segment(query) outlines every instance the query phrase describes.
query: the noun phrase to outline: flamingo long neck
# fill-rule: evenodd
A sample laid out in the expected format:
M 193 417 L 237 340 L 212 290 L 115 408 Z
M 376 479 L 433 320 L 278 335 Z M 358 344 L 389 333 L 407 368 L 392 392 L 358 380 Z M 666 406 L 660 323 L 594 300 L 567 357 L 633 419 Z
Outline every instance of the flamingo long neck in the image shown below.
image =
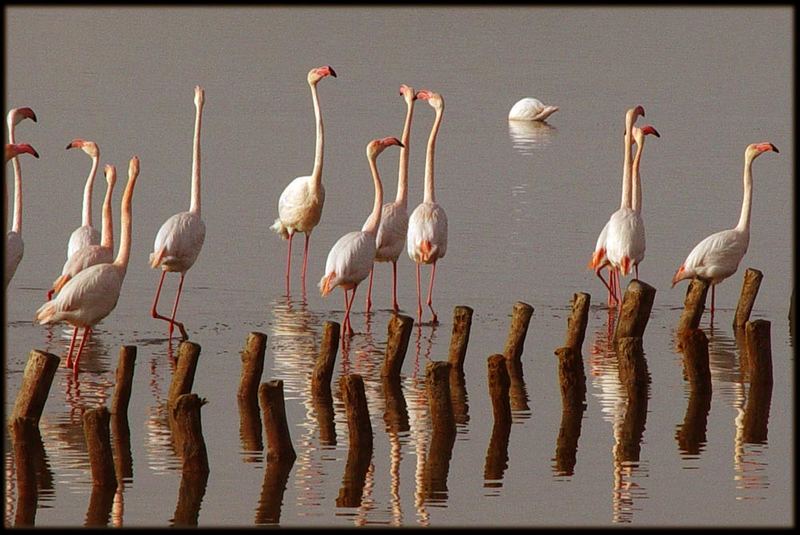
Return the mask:
M 316 84 L 310 84 L 313 104 L 316 122 L 316 133 L 315 156 L 314 165 L 312 173 L 312 188 L 317 189 L 321 184 L 323 164 L 324 135 L 323 130 L 323 123 Z
M 637 148 L 632 165 L 632 175 L 631 179 L 632 185 L 632 204 L 631 206 L 634 211 L 641 214 L 642 204 L 642 191 L 640 177 L 640 161 L 644 146 L 644 138 L 643 138 L 637 142 Z
M 383 192 L 382 183 L 379 174 L 376 161 L 377 155 L 369 155 L 369 164 L 373 176 L 375 192 L 375 197 L 373 209 L 369 217 L 362 227 L 362 231 L 374 234 L 376 235 L 380 224 L 383 199 Z
M 112 195 L 114 184 L 115 183 L 112 182 L 108 183 L 106 194 L 103 203 L 101 237 L 101 246 L 111 249 L 113 252 L 113 230 L 112 207 Z
M 89 176 L 88 176 L 84 191 L 82 218 L 82 226 L 92 226 L 92 196 L 93 186 L 99 163 L 99 156 L 92 156 L 92 165 Z
M 122 270 L 123 274 L 127 269 L 130 254 L 132 233 L 132 208 L 131 210 L 133 191 L 137 175 L 133 175 L 128 181 L 123 195 L 121 207 L 121 230 L 120 243 L 118 253 L 113 264 Z
M 626 120 L 624 140 L 623 180 L 622 187 L 621 203 L 620 208 L 630 208 L 632 204 L 631 195 L 631 133 L 633 121 L 633 115 L 630 113 L 626 115 Z
M 424 185 L 424 202 L 429 203 L 435 202 L 434 183 L 434 161 L 435 143 L 443 114 L 442 108 L 437 108 L 435 118 L 428 142 L 427 151 L 425 172 Z
M 196 107 L 196 117 L 193 144 L 192 177 L 190 211 L 199 215 L 201 211 L 201 161 L 200 136 L 201 124 L 202 104 Z
M 752 168 L 753 156 L 746 155 L 744 168 L 743 179 L 744 194 L 740 217 L 739 221 L 736 227 L 737 230 L 749 234 L 752 193 Z
M 20 161 L 18 157 L 13 157 L 12 162 L 14 170 L 14 200 L 13 211 L 12 230 L 21 234 L 22 220 L 22 181 Z M 15 144 L 15 130 L 13 122 L 9 122 L 8 126 L 9 132 L 9 143 Z M 9 225 L 7 220 L 8 216 L 7 186 L 6 184 L 5 225 L 5 229 Z
M 408 185 L 408 173 L 409 151 L 410 133 L 413 110 L 415 100 L 413 99 L 408 102 L 407 112 L 401 141 L 403 145 L 400 149 L 399 167 L 398 176 L 398 184 L 396 198 L 396 203 L 404 209 L 407 209 Z

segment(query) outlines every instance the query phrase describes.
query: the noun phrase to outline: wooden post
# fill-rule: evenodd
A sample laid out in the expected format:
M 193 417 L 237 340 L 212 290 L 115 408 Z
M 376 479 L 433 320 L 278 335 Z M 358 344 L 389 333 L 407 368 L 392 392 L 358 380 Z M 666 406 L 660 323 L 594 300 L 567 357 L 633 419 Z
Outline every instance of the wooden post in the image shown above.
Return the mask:
M 709 364 L 708 339 L 704 332 L 700 329 L 692 329 L 684 332 L 681 336 L 681 346 L 683 354 L 684 369 L 692 390 L 705 393 L 706 392 L 710 393 L 712 388 L 710 369 Z
M 733 329 L 738 329 L 744 327 L 748 320 L 754 304 L 763 276 L 762 272 L 756 269 L 751 268 L 747 268 L 744 276 L 742 289 L 735 313 L 733 324 Z
M 560 476 L 569 476 L 573 474 L 576 462 L 578 441 L 581 430 L 582 416 L 586 408 L 585 397 L 586 391 L 584 367 L 580 351 L 571 346 L 565 346 L 555 350 L 555 354 L 558 358 L 558 373 L 562 404 L 562 412 L 561 423 L 557 439 L 554 469 L 555 473 Z
M 84 525 L 86 527 L 104 527 L 108 526 L 113 508 L 113 503 L 116 490 L 114 487 L 106 487 L 98 485 L 93 485 L 90 496 L 89 504 Z
M 366 481 L 366 477 L 372 457 L 372 448 L 353 448 L 352 444 L 348 451 L 347 459 L 341 487 L 335 502 L 337 507 L 360 507 L 362 501 L 363 491 Z
M 115 415 L 126 415 L 132 390 L 133 375 L 137 351 L 137 347 L 132 345 L 127 345 L 120 348 L 116 373 L 116 384 L 112 400 L 111 413 Z
M 263 416 L 265 434 L 267 438 L 267 461 L 271 460 L 285 462 L 296 459 L 296 454 L 291 441 L 286 415 L 282 380 L 271 380 L 261 384 L 259 388 L 259 395 Z
M 615 462 L 620 463 L 640 461 L 641 441 L 645 429 L 648 400 L 648 384 L 644 384 L 628 390 L 628 398 L 623 421 L 620 427 L 617 446 L 614 450 Z
M 244 452 L 260 452 L 263 450 L 262 429 L 262 424 L 260 416 L 260 410 L 257 399 L 255 403 L 249 400 L 238 399 L 238 405 L 240 420 L 239 430 L 241 446 Z M 254 455 L 243 458 L 244 462 L 257 462 L 259 457 Z
M 255 525 L 272 524 L 279 524 L 283 498 L 286 488 L 289 476 L 295 460 L 286 462 L 281 462 L 275 461 L 267 462 L 259 501 L 256 510 Z M 338 344 L 339 337 L 337 335 L 335 344 Z M 337 329 L 340 328 L 339 324 L 335 324 Z
M 426 387 L 430 413 L 432 428 L 451 429 L 455 432 L 455 422 L 452 409 L 449 385 L 450 364 L 447 362 L 439 361 L 437 362 L 428 362 L 426 368 Z
M 473 309 L 467 306 L 456 306 L 454 309 L 453 322 L 453 326 L 450 343 L 448 360 L 453 367 L 463 371 L 463 364 L 469 341 Z
M 402 366 L 406 353 L 414 321 L 413 319 L 405 315 L 395 314 L 390 320 L 388 326 L 388 337 L 384 360 L 381 372 L 381 377 L 399 377 Z
M 684 302 L 684 308 L 679 320 L 678 325 L 676 330 L 679 335 L 690 330 L 698 328 L 701 320 L 709 287 L 709 282 L 694 277 L 688 286 Z
M 110 441 L 110 414 L 106 406 L 87 410 L 83 416 L 83 427 L 92 474 L 93 486 L 115 489 L 117 485 L 112 449 Z
M 20 417 L 32 419 L 38 425 L 53 379 L 60 362 L 59 358 L 53 354 L 37 350 L 32 350 L 25 368 L 22 382 L 11 417 L 12 421 Z
M 382 381 L 383 393 L 385 401 L 385 409 L 383 417 L 387 432 L 391 434 L 395 434 L 405 432 L 410 430 L 409 418 L 407 408 L 407 404 L 403 394 L 401 384 L 399 378 L 382 377 Z
M 706 442 L 706 433 L 708 416 L 711 406 L 712 393 L 710 389 L 706 391 L 690 388 L 689 397 L 686 411 L 683 423 L 677 430 L 675 436 L 680 450 L 686 455 L 696 455 L 700 453 L 702 447 Z
M 341 327 L 339 323 L 332 321 L 325 321 L 323 324 L 323 333 L 320 345 L 320 349 L 311 378 L 312 392 L 316 395 L 322 395 L 329 398 L 331 393 L 330 385 L 333 373 L 339 343 Z
M 179 451 L 182 461 L 182 470 L 184 474 L 194 473 L 201 474 L 209 472 L 209 467 L 206 447 L 202 432 L 201 415 L 201 407 L 208 402 L 196 394 L 183 394 L 176 399 L 172 409 L 175 426 L 173 433 L 181 437 L 177 442 L 181 445 Z
M 258 401 L 258 390 L 261 379 L 263 373 L 264 361 L 267 339 L 267 335 L 262 332 L 249 332 L 246 342 L 244 350 L 240 353 L 242 365 L 239 387 L 237 393 L 237 399 L 241 401 L 246 400 L 251 404 L 257 405 Z
M 511 360 L 515 362 L 520 362 L 524 346 L 524 343 L 531 317 L 534 311 L 534 307 L 523 302 L 516 302 L 513 308 L 512 319 L 506 344 L 503 352 L 507 360 Z
M 346 410 L 349 435 L 349 448 L 372 450 L 373 444 L 373 437 L 362 376 L 357 374 L 349 374 L 340 378 L 340 387 Z
M 198 521 L 199 513 L 204 495 L 207 487 L 208 472 L 184 472 L 181 477 L 176 508 L 170 524 L 173 527 L 193 527 L 198 525 Z
M 585 336 L 585 332 L 588 322 L 588 315 L 591 297 L 588 293 L 581 292 L 573 294 L 572 305 L 572 310 L 567 322 L 567 334 L 564 346 L 571 347 L 580 354 L 582 351 L 582 346 Z
M 18 495 L 14 527 L 33 527 L 35 523 L 35 518 L 38 499 L 38 492 L 36 480 L 36 462 L 34 457 L 37 452 L 36 442 L 41 443 L 41 437 L 37 426 L 33 419 L 18 417 L 9 422 L 13 445 L 16 474 L 17 491 Z
M 629 394 L 633 391 L 637 391 L 647 386 L 648 382 L 648 375 L 646 361 L 644 357 L 642 339 L 641 337 L 625 337 L 618 339 L 617 344 L 618 370 L 620 381 L 626 388 Z
M 484 488 L 498 488 L 502 487 L 502 481 L 505 469 L 508 467 L 508 445 L 510 434 L 511 426 L 510 422 L 503 423 L 495 421 L 493 425 L 490 439 L 485 458 L 484 475 Z
M 191 391 L 200 352 L 201 348 L 198 344 L 188 341 L 184 341 L 179 344 L 177 363 L 170 386 L 168 393 L 168 403 L 171 409 L 179 396 L 190 393 Z
M 642 337 L 649 319 L 655 296 L 656 289 L 642 281 L 633 279 L 628 285 L 625 292 L 616 327 L 614 337 L 615 341 L 625 337 Z
M 743 440 L 748 443 L 765 443 L 767 439 L 767 429 L 773 384 L 770 332 L 771 324 L 768 320 L 755 320 L 745 323 L 745 343 L 749 366 L 750 384 L 747 401 L 743 417 Z
M 493 354 L 488 359 L 488 382 L 493 411 L 493 427 L 489 445 L 487 451 L 484 470 L 484 487 L 495 487 L 502 486 L 499 482 L 502 478 L 504 471 L 507 467 L 508 455 L 507 451 L 511 425 L 511 410 L 509 398 L 510 379 L 507 369 L 504 354 Z
M 511 410 L 509 398 L 510 378 L 506 367 L 504 355 L 498 354 L 493 354 L 488 359 L 488 379 L 489 391 L 492 404 L 494 420 L 495 424 L 503 424 L 511 422 Z
M 110 422 L 112 439 L 113 455 L 117 480 L 119 486 L 123 486 L 125 480 L 133 477 L 133 464 L 130 441 L 130 429 L 126 412 L 121 414 L 111 414 Z
M 465 381 L 465 375 L 464 370 L 450 365 L 449 383 L 451 399 L 451 405 L 454 417 L 456 423 L 462 425 L 466 425 L 469 420 L 466 386 Z

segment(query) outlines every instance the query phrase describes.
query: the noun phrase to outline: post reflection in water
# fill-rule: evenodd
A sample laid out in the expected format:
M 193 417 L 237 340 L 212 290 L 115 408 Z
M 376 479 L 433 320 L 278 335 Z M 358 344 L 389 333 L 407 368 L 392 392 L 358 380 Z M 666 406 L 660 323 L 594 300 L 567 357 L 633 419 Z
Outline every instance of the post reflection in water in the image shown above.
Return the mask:
M 544 121 L 508 120 L 508 127 L 509 136 L 512 142 L 513 147 L 520 153 L 524 155 L 530 155 L 546 147 L 551 144 L 552 140 L 557 134 L 557 129 Z
M 150 380 L 149 385 L 154 404 L 146 407 L 146 426 L 145 447 L 147 454 L 147 467 L 157 473 L 175 472 L 181 470 L 181 461 L 173 443 L 169 419 L 167 394 L 177 362 L 171 340 L 164 341 L 160 339 L 141 342 L 144 347 L 153 347 L 152 356 L 149 363 Z

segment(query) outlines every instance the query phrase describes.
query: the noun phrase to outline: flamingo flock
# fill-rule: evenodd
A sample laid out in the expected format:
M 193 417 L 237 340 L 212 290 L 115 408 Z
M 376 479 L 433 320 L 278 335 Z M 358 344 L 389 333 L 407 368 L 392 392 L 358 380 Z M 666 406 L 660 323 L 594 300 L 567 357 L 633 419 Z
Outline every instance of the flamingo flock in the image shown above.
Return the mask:
M 449 219 L 435 195 L 435 148 L 444 113 L 444 97 L 439 93 L 402 84 L 399 93 L 407 106 L 401 139 L 391 136 L 374 139 L 365 146 L 374 189 L 373 208 L 360 230 L 345 233 L 330 247 L 318 288 L 323 297 L 341 287 L 345 303 L 342 344 L 355 333 L 350 317 L 357 287 L 368 278 L 365 305 L 367 315 L 372 311 L 372 291 L 375 263 L 392 263 L 392 312 L 399 313 L 397 263 L 405 245 L 408 257 L 416 266 L 417 322 L 422 325 L 423 313 L 422 265 L 431 266 L 426 300 L 432 326 L 439 322 L 432 302 L 437 264 L 447 253 Z M 50 285 L 45 303 L 37 308 L 34 318 L 41 324 L 66 322 L 74 327 L 65 365 L 76 373 L 82 353 L 94 327 L 116 308 L 129 263 L 132 237 L 132 196 L 139 172 L 139 158 L 135 156 L 129 161 L 128 178 L 120 209 L 121 241 L 114 257 L 112 195 L 116 180 L 116 167 L 107 163 L 103 169 L 107 184 L 102 213 L 102 233 L 92 225 L 92 191 L 101 160 L 98 143 L 78 138 L 69 143 L 66 149 L 81 148 L 93 161 L 84 188 L 81 225 L 68 237 L 67 258 L 60 275 Z M 621 303 L 621 278 L 632 274 L 637 279 L 646 252 L 640 167 L 647 136 L 661 137 L 653 125 L 636 126 L 637 118 L 646 116 L 642 105 L 626 109 L 624 120 L 622 185 L 619 209 L 612 213 L 598 236 L 589 266 L 607 289 L 609 309 Z M 203 87 L 194 87 L 195 118 L 189 210 L 170 216 L 158 230 L 149 259 L 150 268 L 162 270 L 151 309 L 151 318 L 166 321 L 170 341 L 176 325 L 184 340 L 189 338 L 184 323 L 176 318 L 186 273 L 197 261 L 205 240 L 206 226 L 201 214 L 201 148 L 200 137 L 205 96 Z M 317 84 L 325 78 L 338 76 L 329 64 L 309 70 L 306 80 L 310 88 L 316 128 L 314 163 L 311 174 L 294 178 L 278 198 L 278 216 L 270 228 L 287 241 L 285 280 L 286 293 L 290 295 L 292 240 L 297 231 L 305 235 L 301 277 L 304 298 L 311 232 L 321 223 L 325 196 L 323 181 L 324 130 Z M 748 248 L 753 185 L 752 164 L 764 152 L 779 152 L 771 142 L 748 144 L 744 160 L 744 194 L 739 222 L 734 228 L 709 235 L 693 248 L 672 279 L 672 286 L 685 279 L 699 278 L 710 282 L 712 290 L 711 319 L 713 323 L 715 286 L 735 273 Z M 27 154 L 40 157 L 30 144 L 16 143 L 15 128 L 23 119 L 38 120 L 31 108 L 14 108 L 7 114 L 8 136 L 6 162 L 13 161 L 15 181 L 13 223 L 6 237 L 6 288 L 23 257 L 22 226 L 22 177 L 18 155 Z M 435 112 L 426 148 L 422 201 L 408 214 L 410 134 L 415 102 L 424 100 Z M 377 163 L 378 156 L 391 146 L 400 147 L 396 200 L 384 203 L 384 190 Z M 515 104 L 509 113 L 509 120 L 542 121 L 560 109 L 526 97 Z M 179 273 L 178 287 L 169 317 L 157 311 L 160 294 L 167 272 Z M 84 332 L 74 358 L 74 349 L 80 329 Z M 6 187 L 5 206 L 8 214 L 8 193 Z

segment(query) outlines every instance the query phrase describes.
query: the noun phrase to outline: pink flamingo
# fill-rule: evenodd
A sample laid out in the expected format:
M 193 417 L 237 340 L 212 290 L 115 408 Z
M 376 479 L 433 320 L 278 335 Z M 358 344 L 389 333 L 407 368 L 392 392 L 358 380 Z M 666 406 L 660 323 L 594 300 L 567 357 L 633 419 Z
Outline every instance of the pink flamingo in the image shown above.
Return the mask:
M 382 215 L 383 189 L 376 162 L 377 156 L 390 146 L 394 145 L 403 146 L 397 138 L 387 137 L 371 141 L 367 146 L 366 152 L 373 178 L 375 193 L 373 210 L 360 231 L 349 232 L 337 240 L 327 256 L 325 272 L 319 283 L 321 295 L 326 297 L 337 285 L 343 289 L 346 309 L 342 329 L 344 334 L 349 335 L 353 334 L 349 316 L 357 285 L 367 277 L 372 267 L 376 251 L 376 238 Z M 347 295 L 352 289 L 352 296 Z
M 397 261 L 402 251 L 406 237 L 409 217 L 407 209 L 408 187 L 408 168 L 410 129 L 416 93 L 412 87 L 403 84 L 400 88 L 400 95 L 404 97 L 407 105 L 407 110 L 404 128 L 401 141 L 400 158 L 398 177 L 397 195 L 395 201 L 383 205 L 381 219 L 377 234 L 375 262 L 392 262 L 393 281 L 392 286 L 393 308 L 395 312 L 399 311 L 397 296 Z M 366 301 L 366 312 L 370 312 L 372 302 L 371 297 L 374 269 L 374 264 L 370 270 Z
M 407 235 L 407 254 L 417 265 L 416 275 L 418 299 L 417 320 L 421 323 L 422 312 L 421 293 L 421 264 L 432 264 L 427 303 L 433 316 L 432 323 L 437 325 L 438 319 L 432 305 L 432 295 L 437 261 L 445 256 L 447 248 L 447 216 L 442 206 L 436 202 L 434 188 L 434 160 L 435 142 L 443 115 L 444 105 L 442 96 L 438 93 L 424 89 L 417 92 L 417 98 L 428 101 L 435 111 L 435 117 L 427 147 L 423 202 L 416 207 L 410 216 Z
M 153 253 L 149 254 L 151 268 L 161 268 L 162 272 L 156 292 L 151 312 L 153 318 L 169 321 L 169 340 L 172 336 L 174 325 L 178 326 L 184 340 L 189 338 L 182 323 L 175 320 L 179 300 L 186 273 L 195 262 L 203 246 L 206 230 L 205 224 L 201 217 L 201 199 L 200 138 L 202 110 L 204 105 L 204 89 L 196 85 L 194 100 L 196 111 L 193 146 L 191 196 L 189 211 L 180 212 L 167 219 L 160 228 L 155 239 Z M 180 280 L 170 318 L 157 313 L 157 307 L 161 289 L 167 272 L 180 272 Z
M 77 376 L 79 360 L 85 344 L 95 325 L 111 313 L 117 304 L 128 265 L 132 240 L 131 227 L 132 214 L 131 207 L 134 187 L 139 173 L 139 159 L 135 156 L 130 160 L 128 180 L 121 204 L 121 236 L 119 250 L 115 260 L 111 263 L 93 265 L 79 272 L 66 283 L 55 298 L 46 302 L 37 310 L 35 319 L 41 324 L 55 323 L 65 321 L 73 325 L 74 329 L 67 356 L 66 366 L 73 369 L 73 374 Z M 77 334 L 79 328 L 83 328 L 83 335 L 73 364 L 71 358 Z
M 715 286 L 735 273 L 748 248 L 750 235 L 750 224 L 752 193 L 752 161 L 765 152 L 772 151 L 777 153 L 780 151 L 770 142 L 748 144 L 744 154 L 744 164 L 743 185 L 744 193 L 739 222 L 736 227 L 711 234 L 695 246 L 673 276 L 672 286 L 682 280 L 696 277 L 708 281 L 711 285 L 712 294 L 711 307 L 711 320 L 713 324 L 715 293 Z
M 5 161 L 13 160 L 15 169 L 15 191 L 13 228 L 7 234 L 6 244 L 5 285 L 6 289 L 12 279 L 21 260 L 24 252 L 24 244 L 21 233 L 22 209 L 21 172 L 16 157 L 20 154 L 26 153 L 38 158 L 38 154 L 32 146 L 28 144 L 22 144 L 8 143 L 5 148 Z
M 101 245 L 89 245 L 77 250 L 65 263 L 62 269 L 62 274 L 53 283 L 51 289 L 47 295 L 47 300 L 51 299 L 53 294 L 59 292 L 64 285 L 79 272 L 92 265 L 104 263 L 110 263 L 114 261 L 113 248 L 113 241 L 112 193 L 116 180 L 116 168 L 112 165 L 106 165 L 104 171 L 107 184 L 107 188 L 103 204 L 101 238 Z
M 92 160 L 92 166 L 85 185 L 84 191 L 82 213 L 82 224 L 72 232 L 68 244 L 67 258 L 69 258 L 79 249 L 88 245 L 96 245 L 100 243 L 100 234 L 98 230 L 92 226 L 92 198 L 93 186 L 96 174 L 99 164 L 99 148 L 96 142 L 79 139 L 75 139 L 66 146 L 67 150 L 74 148 L 81 148 Z
M 301 277 L 304 293 L 310 235 L 313 229 L 320 221 L 325 197 L 325 190 L 321 181 L 322 177 L 324 141 L 323 124 L 317 90 L 317 83 L 326 76 L 337 76 L 332 67 L 323 66 L 309 70 L 307 79 L 311 92 L 316 121 L 316 141 L 314 167 L 310 176 L 301 176 L 294 179 L 288 184 L 279 197 L 278 206 L 279 216 L 270 228 L 288 241 L 286 272 L 286 290 L 288 295 L 290 288 L 290 274 L 292 241 L 295 232 L 304 232 L 305 238 L 302 273 Z
M 635 272 L 635 279 L 639 279 L 638 265 L 644 259 L 645 245 L 645 234 L 644 223 L 642 215 L 642 194 L 640 168 L 641 158 L 644 150 L 645 138 L 648 135 L 654 135 L 660 137 L 658 131 L 651 125 L 646 125 L 641 128 L 634 126 L 632 128 L 633 139 L 637 145 L 637 150 L 633 160 L 632 169 L 632 208 L 635 214 L 633 221 L 634 227 L 631 233 L 632 239 L 640 242 L 636 243 L 632 248 L 639 253 L 633 255 L 632 259 Z

